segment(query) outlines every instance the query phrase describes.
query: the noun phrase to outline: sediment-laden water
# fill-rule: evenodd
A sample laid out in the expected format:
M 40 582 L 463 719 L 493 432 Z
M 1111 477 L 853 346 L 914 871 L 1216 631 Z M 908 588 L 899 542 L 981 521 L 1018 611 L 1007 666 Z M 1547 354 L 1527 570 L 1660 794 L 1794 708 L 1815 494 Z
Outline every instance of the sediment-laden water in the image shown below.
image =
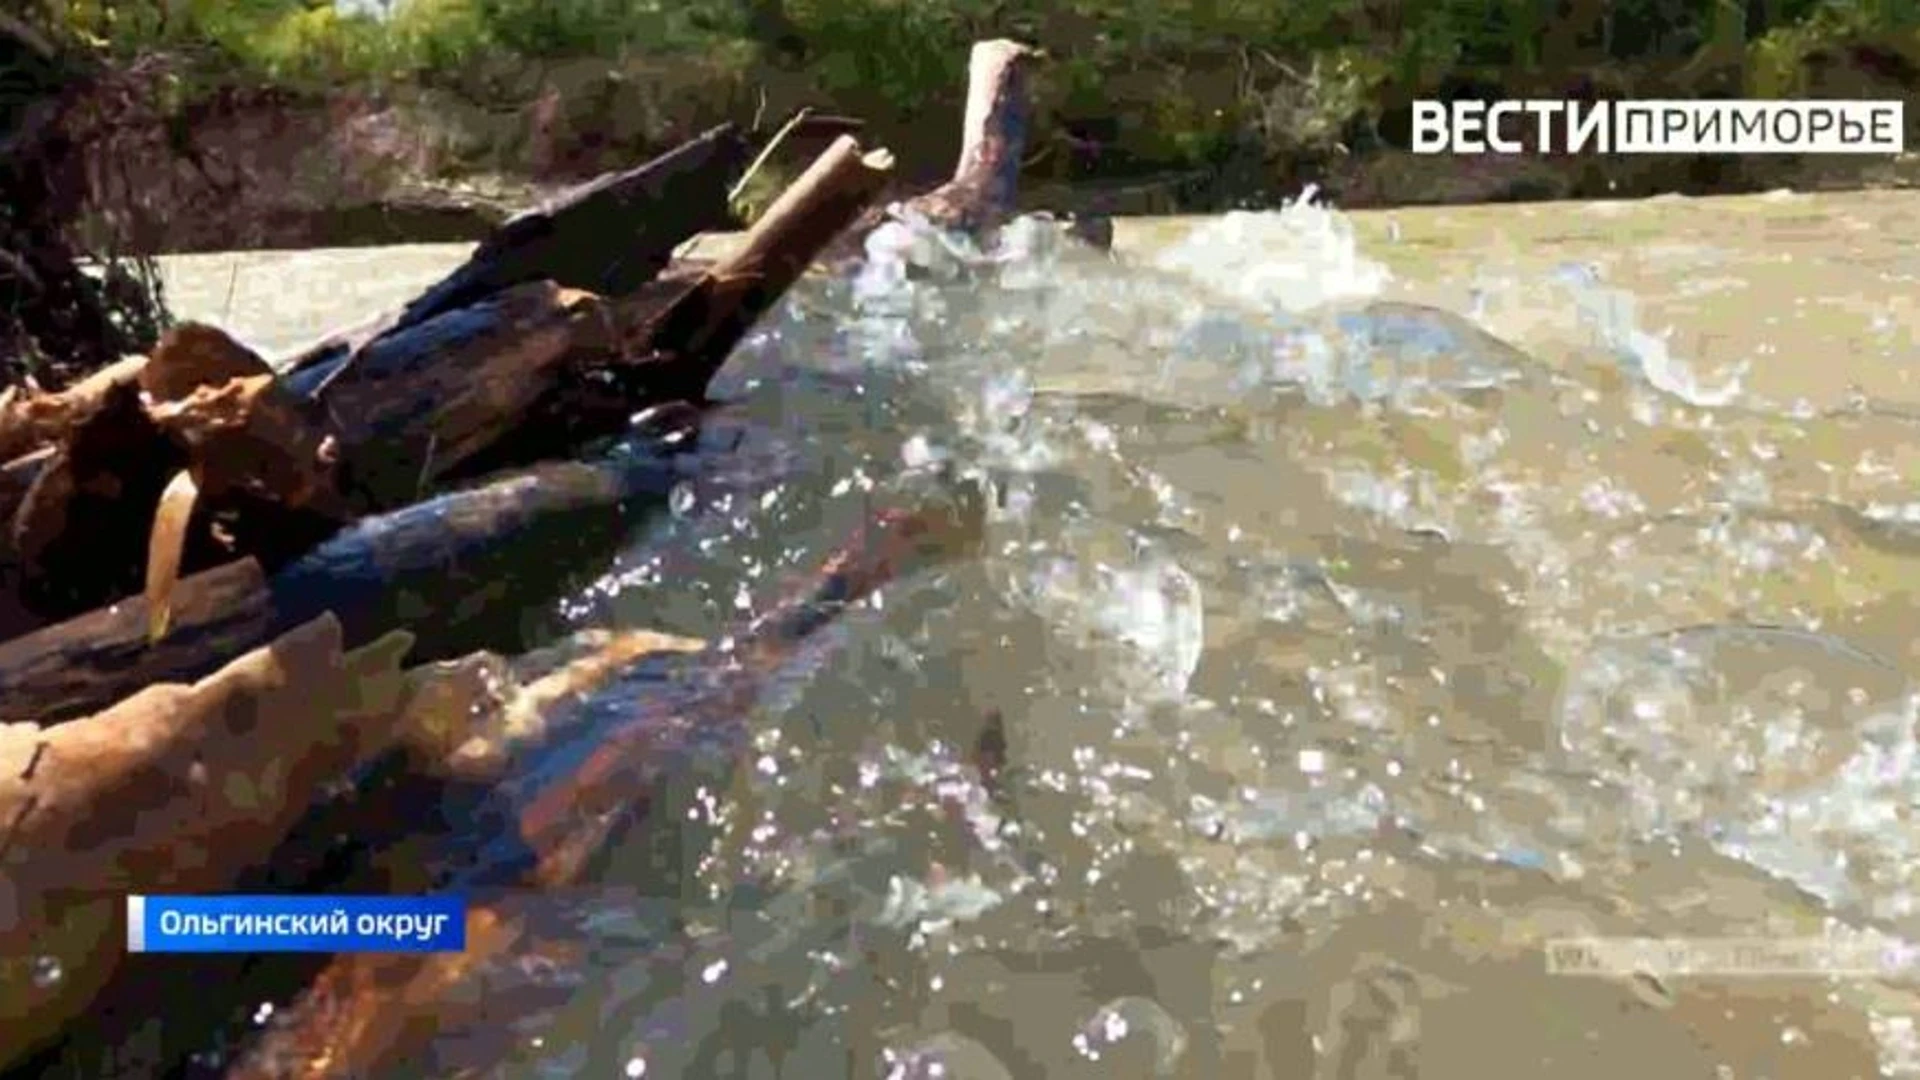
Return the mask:
M 445 1051 L 500 1077 L 1287 1078 L 1688 1077 L 1838 1080 L 1920 1068 L 1920 996 L 1897 948 L 1884 978 L 1579 977 L 1548 972 L 1547 942 L 1590 935 L 1786 939 L 1863 932 L 1920 940 L 1915 581 L 1920 579 L 1920 198 L 1885 194 L 1455 209 L 1347 217 L 1319 207 L 1122 227 L 1117 260 L 1061 247 L 1023 225 L 986 253 L 908 232 L 882 234 L 859 281 L 809 283 L 731 361 L 719 389 L 762 423 L 774 448 L 680 491 L 668 519 L 562 608 L 577 627 L 628 625 L 715 636 L 772 602 L 873 503 L 960 478 L 990 494 L 989 555 L 941 575 L 901 583 L 843 621 L 755 707 L 753 751 L 740 761 L 692 762 L 602 875 L 607 898 L 567 1003 Z M 175 302 L 280 348 L 437 275 L 449 252 L 417 249 L 230 272 L 218 258 L 174 263 Z M 1004 765 L 984 783 L 982 734 L 1004 731 Z

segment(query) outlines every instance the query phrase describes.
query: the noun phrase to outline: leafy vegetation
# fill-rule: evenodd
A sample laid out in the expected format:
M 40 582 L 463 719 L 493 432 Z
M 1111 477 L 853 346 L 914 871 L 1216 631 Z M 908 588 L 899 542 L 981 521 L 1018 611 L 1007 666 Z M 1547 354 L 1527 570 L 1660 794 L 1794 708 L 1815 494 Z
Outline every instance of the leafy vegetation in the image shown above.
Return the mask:
M 189 94 L 232 83 L 297 91 L 431 92 L 495 111 L 521 107 L 558 85 L 573 129 L 614 130 L 619 149 L 662 141 L 723 116 L 740 119 L 810 103 L 864 116 L 895 145 L 927 127 L 918 121 L 956 101 L 970 39 L 1010 35 L 1038 43 L 1054 57 L 1040 83 L 1042 121 L 1034 168 L 1064 180 L 1362 151 L 1378 140 L 1382 120 L 1415 96 L 1461 88 L 1559 94 L 1590 87 L 1783 94 L 1813 91 L 1810 59 L 1839 48 L 1868 47 L 1903 72 L 1920 66 L 1920 0 L 1443 0 L 1062 0 L 1026 6 L 999 0 L 134 0 L 40 0 L 56 21 L 122 55 L 158 50 L 191 57 Z

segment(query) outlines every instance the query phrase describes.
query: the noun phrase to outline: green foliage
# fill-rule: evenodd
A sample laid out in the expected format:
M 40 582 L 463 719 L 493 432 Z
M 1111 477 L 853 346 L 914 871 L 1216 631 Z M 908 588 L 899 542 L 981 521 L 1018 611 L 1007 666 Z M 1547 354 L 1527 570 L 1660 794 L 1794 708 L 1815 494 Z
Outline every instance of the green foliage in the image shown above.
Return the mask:
M 44 0 L 68 28 L 125 54 L 158 47 L 200 57 L 201 79 L 317 89 L 341 84 L 467 85 L 471 97 L 506 91 L 470 88 L 518 85 L 523 105 L 526 80 L 478 81 L 474 74 L 545 70 L 553 64 L 603 61 L 610 76 L 650 86 L 648 133 L 672 126 L 650 113 L 670 102 L 751 102 L 755 86 L 865 116 L 882 132 L 913 130 L 928 113 L 957 103 L 969 40 L 1002 35 L 1034 41 L 1054 58 L 1040 82 L 1042 142 L 1064 126 L 1102 125 L 1114 159 L 1142 168 L 1187 168 L 1250 153 L 1272 157 L 1334 151 L 1355 125 L 1468 71 L 1532 88 L 1603 70 L 1626 88 L 1640 75 L 1678 71 L 1709 52 L 1738 67 L 1749 94 L 1803 93 L 1807 58 L 1833 44 L 1866 41 L 1920 58 L 1920 0 L 1774 0 L 1757 26 L 1747 0 L 1572 0 L 1556 10 L 1535 0 L 1063 0 L 1026 5 L 996 0 L 394 0 L 368 14 L 347 14 L 326 0 Z M 800 103 L 780 97 L 769 102 L 776 110 Z

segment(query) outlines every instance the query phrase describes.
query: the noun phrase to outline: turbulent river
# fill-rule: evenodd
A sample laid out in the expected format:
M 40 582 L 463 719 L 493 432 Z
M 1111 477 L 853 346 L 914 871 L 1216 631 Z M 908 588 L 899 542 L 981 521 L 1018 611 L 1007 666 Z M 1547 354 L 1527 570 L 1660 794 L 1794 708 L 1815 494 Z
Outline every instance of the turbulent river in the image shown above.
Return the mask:
M 1346 216 L 1305 202 L 1270 213 L 1122 224 L 1115 259 L 1061 247 L 1023 225 L 985 253 L 902 231 L 857 280 L 808 283 L 732 359 L 717 391 L 755 418 L 775 451 L 681 489 L 661 521 L 560 609 L 576 627 L 636 626 L 715 637 L 773 601 L 874 502 L 957 481 L 982 487 L 991 508 L 986 557 L 892 587 L 842 621 L 756 704 L 744 758 L 688 764 L 603 874 L 600 910 L 564 1008 L 501 1020 L 486 1059 L 496 1077 L 1257 1078 L 1704 1077 L 1839 1080 L 1920 1070 L 1920 878 L 1919 623 L 1911 590 L 1920 566 L 1920 196 L 1779 194 L 1754 198 L 1472 208 Z M 407 250 L 178 259 L 168 265 L 177 310 L 226 323 L 273 350 L 409 293 L 462 252 Z M 1793 974 L 1574 974 L 1550 968 L 1550 942 L 1587 938 L 1760 939 L 1786 944 L 1823 936 L 1851 944 Z M 982 736 L 1005 738 L 997 784 L 982 783 Z

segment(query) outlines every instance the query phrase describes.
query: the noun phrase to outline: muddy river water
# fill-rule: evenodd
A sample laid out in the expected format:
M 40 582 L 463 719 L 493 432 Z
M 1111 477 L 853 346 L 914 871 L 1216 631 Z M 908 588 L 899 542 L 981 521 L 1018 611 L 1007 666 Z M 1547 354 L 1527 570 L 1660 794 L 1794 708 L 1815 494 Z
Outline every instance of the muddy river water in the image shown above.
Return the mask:
M 780 464 L 679 491 L 669 514 L 560 608 L 576 627 L 631 625 L 714 636 L 766 604 L 872 500 L 956 475 L 991 492 L 987 556 L 887 590 L 757 704 L 746 758 L 690 764 L 595 884 L 606 896 L 565 1005 L 445 1045 L 445 1062 L 499 1077 L 1474 1079 L 1490 1077 L 1813 1079 L 1919 1074 L 1920 866 L 1920 618 L 1920 195 L 1781 195 L 1342 214 L 1320 208 L 1122 224 L 1115 260 L 1059 248 L 1025 228 L 984 254 L 903 233 L 858 281 L 809 283 L 733 358 L 719 389 L 781 439 Z M 183 257 L 167 266 L 174 305 L 280 351 L 433 280 L 461 248 Z M 988 791 L 974 751 L 985 730 L 1004 730 L 1004 769 Z M 1624 937 L 1692 944 L 1620 960 Z

